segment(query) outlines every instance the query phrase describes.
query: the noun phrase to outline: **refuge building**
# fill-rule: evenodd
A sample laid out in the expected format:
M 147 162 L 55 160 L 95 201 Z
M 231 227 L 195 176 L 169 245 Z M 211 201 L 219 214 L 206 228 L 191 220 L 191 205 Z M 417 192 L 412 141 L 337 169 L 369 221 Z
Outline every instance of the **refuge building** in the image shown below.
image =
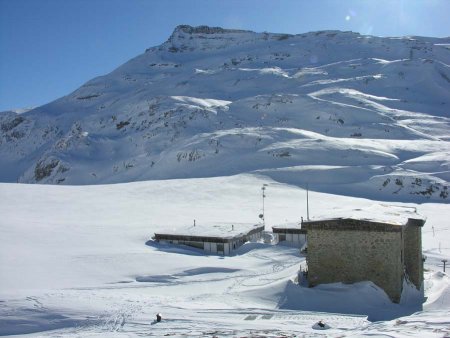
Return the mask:
M 307 233 L 306 229 L 302 228 L 301 223 L 286 223 L 288 224 L 277 225 L 272 227 L 272 231 L 275 236 L 276 242 L 280 243 L 284 242 L 302 249 L 306 244 L 307 237 Z
M 180 228 L 162 232 L 155 233 L 154 240 L 159 242 L 191 246 L 212 253 L 222 255 L 229 255 L 245 243 L 249 241 L 253 242 L 260 239 L 265 226 L 261 224 L 251 224 L 235 223 L 233 224 L 195 225 L 188 227 Z
M 389 215 L 396 215 L 395 220 L 377 220 L 357 217 L 320 219 L 303 222 L 302 227 L 307 230 L 308 240 L 308 252 L 307 256 L 308 272 L 307 280 L 310 287 L 320 284 L 337 282 L 352 283 L 363 281 L 371 281 L 384 290 L 393 302 L 399 302 L 402 292 L 404 279 L 407 278 L 420 291 L 423 280 L 423 265 L 421 243 L 421 229 L 426 221 L 415 213 L 402 214 L 393 212 L 384 214 L 389 219 Z

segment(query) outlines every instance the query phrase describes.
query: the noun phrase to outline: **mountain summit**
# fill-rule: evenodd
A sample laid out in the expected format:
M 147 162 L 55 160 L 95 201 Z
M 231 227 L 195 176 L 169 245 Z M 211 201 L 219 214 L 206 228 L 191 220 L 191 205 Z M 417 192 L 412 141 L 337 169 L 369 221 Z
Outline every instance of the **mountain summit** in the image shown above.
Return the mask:
M 159 179 L 205 177 L 249 173 L 268 176 L 278 181 L 303 186 L 308 183 L 315 190 L 389 200 L 414 201 L 447 201 L 450 160 L 450 38 L 384 38 L 337 31 L 322 31 L 296 35 L 252 32 L 215 27 L 182 25 L 177 27 L 167 41 L 130 60 L 109 74 L 92 79 L 69 95 L 25 113 L 0 112 L 0 181 L 7 182 L 62 184 L 100 184 Z

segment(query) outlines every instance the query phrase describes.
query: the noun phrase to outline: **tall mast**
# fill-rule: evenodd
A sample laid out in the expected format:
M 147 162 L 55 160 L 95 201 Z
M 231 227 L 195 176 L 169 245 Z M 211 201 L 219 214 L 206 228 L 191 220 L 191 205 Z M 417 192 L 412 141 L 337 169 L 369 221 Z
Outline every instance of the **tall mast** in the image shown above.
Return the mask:
M 307 196 L 306 200 L 307 204 L 307 219 L 309 222 L 309 185 L 307 182 L 306 189 L 306 195 L 307 193 L 306 197 Z

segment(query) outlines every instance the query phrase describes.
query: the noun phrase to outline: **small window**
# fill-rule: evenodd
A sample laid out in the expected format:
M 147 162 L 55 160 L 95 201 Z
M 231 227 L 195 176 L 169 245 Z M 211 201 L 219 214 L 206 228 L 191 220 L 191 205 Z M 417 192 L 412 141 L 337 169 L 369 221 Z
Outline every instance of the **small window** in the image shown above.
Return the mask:
M 188 246 L 195 247 L 195 248 L 204 249 L 204 245 L 203 242 L 186 241 L 184 244 Z

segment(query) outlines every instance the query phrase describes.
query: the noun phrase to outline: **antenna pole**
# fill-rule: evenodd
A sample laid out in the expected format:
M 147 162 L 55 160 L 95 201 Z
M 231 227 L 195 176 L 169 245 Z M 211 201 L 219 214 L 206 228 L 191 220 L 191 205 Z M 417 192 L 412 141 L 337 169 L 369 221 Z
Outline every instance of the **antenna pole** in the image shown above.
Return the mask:
M 262 216 L 263 222 L 264 227 L 265 225 L 265 207 L 264 203 L 265 195 L 265 189 L 266 189 L 264 185 L 263 185 L 261 189 L 262 189 L 262 210 L 263 218 Z
M 307 219 L 309 222 L 309 184 L 307 183 L 306 187 L 307 199 L 306 197 L 307 203 Z

